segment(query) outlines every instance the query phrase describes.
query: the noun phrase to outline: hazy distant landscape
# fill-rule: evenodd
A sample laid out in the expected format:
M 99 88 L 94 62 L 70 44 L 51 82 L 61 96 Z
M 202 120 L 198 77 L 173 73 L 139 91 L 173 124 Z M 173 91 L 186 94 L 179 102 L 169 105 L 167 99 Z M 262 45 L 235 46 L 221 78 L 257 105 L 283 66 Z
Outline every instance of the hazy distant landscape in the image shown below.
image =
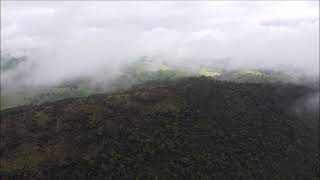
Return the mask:
M 148 57 L 143 57 L 124 66 L 120 69 L 118 75 L 112 79 L 102 77 L 97 80 L 89 76 L 79 77 L 63 81 L 59 83 L 48 85 L 31 85 L 23 78 L 28 78 L 28 72 L 17 72 L 28 64 L 28 57 L 13 57 L 4 55 L 1 59 L 1 69 L 3 73 L 15 73 L 16 81 L 3 82 L 1 98 L 1 109 L 23 105 L 34 105 L 67 98 L 82 97 L 100 93 L 109 93 L 121 90 L 126 90 L 134 85 L 142 84 L 142 83 L 155 80 L 174 80 L 185 77 L 207 77 L 218 80 L 242 83 L 246 82 L 255 83 L 292 83 L 313 86 L 320 81 L 316 76 L 312 79 L 298 70 L 290 69 L 288 66 L 287 69 L 280 69 L 276 70 L 272 69 L 253 68 L 249 69 L 243 68 L 228 69 L 229 60 L 218 60 L 219 64 L 207 64 L 199 66 L 183 67 Z
M 1 1 L 1 104 L 0 178 L 8 180 L 19 179 L 46 180 L 81 179 L 85 180 L 116 179 L 314 179 L 320 179 L 319 141 L 319 1 L 256 2 L 214 1 L 177 1 L 173 2 L 159 1 L 150 2 L 57 1 L 38 2 L 32 1 Z

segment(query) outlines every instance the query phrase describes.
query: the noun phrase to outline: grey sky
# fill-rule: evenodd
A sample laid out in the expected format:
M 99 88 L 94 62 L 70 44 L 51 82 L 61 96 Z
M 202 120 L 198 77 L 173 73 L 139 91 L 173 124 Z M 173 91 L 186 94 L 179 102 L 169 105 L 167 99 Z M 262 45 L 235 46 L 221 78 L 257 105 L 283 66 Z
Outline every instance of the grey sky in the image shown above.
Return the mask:
M 32 80 L 41 82 L 47 80 L 58 81 L 67 77 L 74 77 L 85 74 L 92 75 L 102 67 L 108 67 L 111 75 L 118 67 L 140 56 L 160 56 L 167 60 L 179 63 L 190 63 L 197 59 L 231 58 L 234 66 L 263 67 L 270 67 L 278 65 L 288 65 L 300 68 L 310 74 L 319 74 L 319 1 L 276 1 L 270 2 L 256 1 L 225 2 L 213 1 L 186 1 L 163 2 L 159 1 L 148 2 L 140 1 L 134 2 L 122 1 L 118 2 L 104 1 L 91 2 L 87 1 L 65 1 L 31 2 L 19 1 L 15 2 L 1 1 L 1 50 L 16 52 L 22 50 L 30 51 L 36 66 L 31 76 Z

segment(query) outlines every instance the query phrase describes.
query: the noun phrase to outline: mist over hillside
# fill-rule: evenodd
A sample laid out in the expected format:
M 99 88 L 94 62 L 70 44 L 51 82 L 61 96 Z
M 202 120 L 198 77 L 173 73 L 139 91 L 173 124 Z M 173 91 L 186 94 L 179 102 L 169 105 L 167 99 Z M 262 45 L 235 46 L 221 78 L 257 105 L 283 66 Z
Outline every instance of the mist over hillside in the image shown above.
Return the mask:
M 0 178 L 11 179 L 103 179 L 289 179 L 294 178 L 319 179 L 319 33 L 319 1 L 166 1 L 119 1 L 1 1 L 1 47 L 0 51 L 1 129 L 0 153 L 1 157 Z
M 66 98 L 81 97 L 101 93 L 109 93 L 128 89 L 132 86 L 155 80 L 173 80 L 185 77 L 208 77 L 222 81 L 228 81 L 240 83 L 290 83 L 302 85 L 318 89 L 319 78 L 315 77 L 309 76 L 296 69 L 291 68 L 279 69 L 236 68 L 230 69 L 229 65 L 230 59 L 217 59 L 213 61 L 201 61 L 202 65 L 192 64 L 181 65 L 163 61 L 165 60 L 151 57 L 142 57 L 124 65 L 114 74 L 110 77 L 106 70 L 108 67 L 102 67 L 100 72 L 96 71 L 94 75 L 83 75 L 75 77 L 71 77 L 54 83 L 34 84 L 30 77 L 35 66 L 31 64 L 29 57 L 25 56 L 20 57 L 16 57 L 4 54 L 1 63 L 1 69 L 3 74 L 1 84 L 1 109 L 18 106 L 18 105 L 39 104 Z
M 19 56 L 25 54 L 29 57 L 32 67 L 26 79 L 28 84 L 49 84 L 84 76 L 92 76 L 98 79 L 113 78 L 123 66 L 144 56 L 150 57 L 181 66 L 197 66 L 210 63 L 211 64 L 220 59 L 229 59 L 228 68 L 240 67 L 245 68 L 273 68 L 287 66 L 299 69 L 303 73 L 315 76 L 319 75 L 319 2 L 246 2 L 241 3 L 231 2 L 110 2 L 11 2 L 3 1 L 1 5 L 1 51 Z
M 132 76 L 133 72 L 127 73 L 127 68 L 140 61 L 151 61 L 154 66 L 164 65 L 177 71 L 190 75 L 207 75 L 228 72 L 231 76 L 220 78 L 224 80 L 235 79 L 246 82 L 249 77 L 237 78 L 239 71 L 255 70 L 281 74 L 283 81 L 298 83 L 309 81 L 314 84 L 319 78 L 319 2 L 218 2 L 84 2 L 16 2 L 2 1 L 1 6 L 1 87 L 3 92 L 15 92 L 24 89 L 34 92 L 40 89 L 56 88 L 67 82 L 85 82 L 76 86 L 86 85 L 85 90 L 77 94 L 86 95 L 118 89 L 119 84 L 125 84 L 127 80 L 116 82 L 124 76 Z M 9 97 L 9 105 L 25 104 L 31 101 Z M 126 88 L 135 83 L 131 81 L 121 87 Z M 13 96 L 30 98 L 28 94 Z M 71 97 L 68 95 L 60 95 L 64 97 Z

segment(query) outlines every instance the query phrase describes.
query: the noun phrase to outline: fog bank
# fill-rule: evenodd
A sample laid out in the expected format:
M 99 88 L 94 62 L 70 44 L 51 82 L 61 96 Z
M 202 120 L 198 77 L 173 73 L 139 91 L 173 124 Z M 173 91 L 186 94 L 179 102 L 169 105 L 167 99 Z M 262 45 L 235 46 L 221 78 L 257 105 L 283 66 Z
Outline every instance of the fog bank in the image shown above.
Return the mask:
M 122 2 L 100 1 L 96 2 L 82 1 L 77 2 L 51 1 L 43 2 L 9 1 L 1 2 L 1 53 L 27 57 L 28 61 L 14 71 L 1 72 L 1 82 L 10 82 L 32 84 L 53 84 L 69 79 L 81 77 L 87 77 L 111 79 L 117 76 L 121 67 L 144 56 L 154 58 L 174 64 L 197 66 L 218 59 L 225 58 L 230 59 L 230 68 L 239 67 L 246 67 L 250 68 L 261 67 L 267 68 L 286 67 L 296 68 L 311 76 L 319 76 L 319 1 L 254 2 L 248 1 L 234 2 L 230 1 L 224 2 L 215 1 L 187 2 L 180 1 L 174 2 L 163 2 L 159 1 L 149 2 L 140 1 L 136 2 Z

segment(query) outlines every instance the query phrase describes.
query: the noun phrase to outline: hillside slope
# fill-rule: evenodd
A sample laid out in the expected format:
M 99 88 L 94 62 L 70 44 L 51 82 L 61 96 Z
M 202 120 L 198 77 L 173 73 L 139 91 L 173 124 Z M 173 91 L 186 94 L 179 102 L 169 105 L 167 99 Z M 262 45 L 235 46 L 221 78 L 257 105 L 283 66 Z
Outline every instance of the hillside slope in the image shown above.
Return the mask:
M 150 82 L 120 93 L 107 95 L 103 94 L 82 98 L 70 99 L 34 106 L 23 106 L 1 111 L 1 176 L 5 178 L 56 179 L 211 179 L 286 179 L 295 177 L 314 178 L 319 173 L 318 148 L 318 128 L 319 114 L 301 111 L 299 116 L 293 113 L 293 107 L 303 98 L 314 91 L 306 87 L 287 84 L 265 84 L 235 83 L 219 81 L 206 78 L 187 78 L 173 81 Z

